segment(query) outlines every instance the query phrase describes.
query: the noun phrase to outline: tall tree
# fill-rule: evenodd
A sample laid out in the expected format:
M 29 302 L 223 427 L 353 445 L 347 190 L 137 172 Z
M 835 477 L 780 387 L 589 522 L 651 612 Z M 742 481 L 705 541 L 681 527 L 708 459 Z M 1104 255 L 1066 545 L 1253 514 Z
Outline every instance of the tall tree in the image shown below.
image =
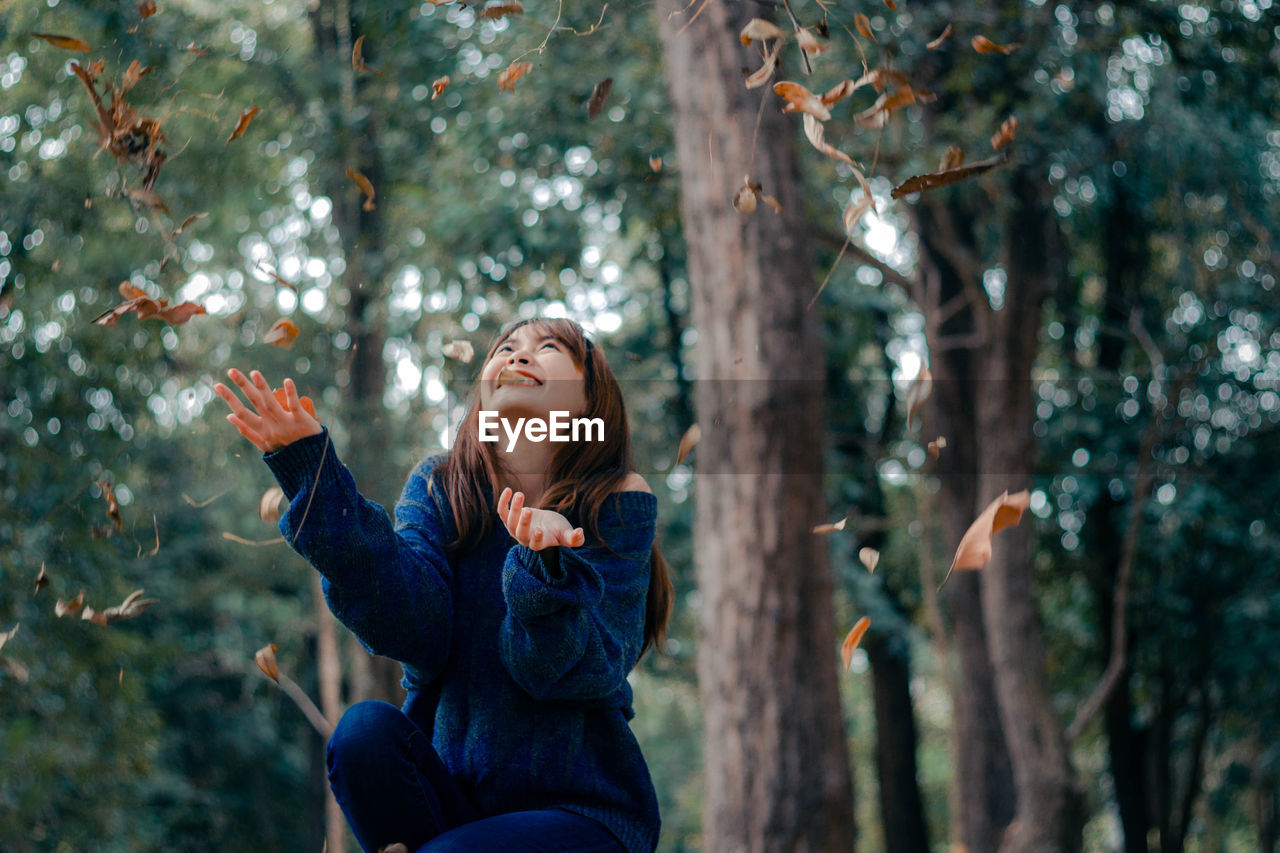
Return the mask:
M 823 514 L 821 453 L 824 401 L 817 316 L 798 294 L 811 290 L 812 263 L 793 149 L 794 126 L 742 86 L 740 32 L 756 11 L 745 4 L 709 3 L 686 15 L 661 13 L 659 23 L 673 105 L 694 324 L 698 330 L 696 412 L 705 436 L 697 450 L 696 563 L 702 606 L 698 670 L 704 708 L 706 795 L 704 833 L 709 850 L 848 851 L 854 842 L 852 790 L 837 691 L 831 576 L 825 544 L 808 531 Z M 740 213 L 730 204 L 745 172 L 777 197 L 783 212 Z

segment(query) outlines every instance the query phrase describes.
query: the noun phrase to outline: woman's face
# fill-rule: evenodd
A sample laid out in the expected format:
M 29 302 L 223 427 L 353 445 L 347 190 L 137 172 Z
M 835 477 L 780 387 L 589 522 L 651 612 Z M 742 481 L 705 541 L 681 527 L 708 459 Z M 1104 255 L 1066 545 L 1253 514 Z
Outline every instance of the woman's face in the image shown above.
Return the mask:
M 497 347 L 492 358 L 482 367 L 480 393 L 481 409 L 498 411 L 500 417 L 511 420 L 521 417 L 547 418 L 552 411 L 567 411 L 570 417 L 582 416 L 586 409 L 584 372 L 575 363 L 567 347 L 537 322 L 521 325 Z

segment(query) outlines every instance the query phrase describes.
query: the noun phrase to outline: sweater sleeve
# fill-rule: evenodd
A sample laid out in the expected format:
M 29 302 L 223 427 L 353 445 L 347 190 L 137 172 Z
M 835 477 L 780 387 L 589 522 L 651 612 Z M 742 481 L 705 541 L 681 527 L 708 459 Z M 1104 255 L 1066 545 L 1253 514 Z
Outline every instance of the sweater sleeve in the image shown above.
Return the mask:
M 382 506 L 361 496 L 349 470 L 338 459 L 327 431 L 263 456 L 290 503 L 278 526 L 287 541 L 321 573 L 323 593 L 330 609 L 371 653 L 411 662 L 429 678 L 444 670 L 452 629 L 452 570 L 443 548 L 447 530 L 440 507 L 428 492 L 428 482 L 435 458 L 420 463 L 411 474 L 396 506 L 394 523 Z
M 517 544 L 509 550 L 503 569 L 502 580 L 507 609 L 500 638 L 501 658 L 514 680 L 536 699 L 550 701 L 578 701 L 606 698 L 618 690 L 637 661 L 642 647 L 650 571 L 650 553 L 656 526 L 656 497 L 649 493 L 635 491 L 612 494 L 601 507 L 599 523 L 604 543 L 575 548 L 557 547 L 538 552 Z

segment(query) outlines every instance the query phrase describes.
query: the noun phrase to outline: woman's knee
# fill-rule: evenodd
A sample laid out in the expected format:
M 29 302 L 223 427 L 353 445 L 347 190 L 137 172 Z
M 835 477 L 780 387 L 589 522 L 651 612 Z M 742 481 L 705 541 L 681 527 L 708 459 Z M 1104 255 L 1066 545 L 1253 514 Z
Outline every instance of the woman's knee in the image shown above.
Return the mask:
M 342 716 L 327 745 L 327 759 L 328 769 L 331 775 L 336 766 L 361 766 L 376 767 L 382 764 L 389 754 L 402 747 L 413 724 L 397 706 L 382 701 L 370 700 L 351 705 Z

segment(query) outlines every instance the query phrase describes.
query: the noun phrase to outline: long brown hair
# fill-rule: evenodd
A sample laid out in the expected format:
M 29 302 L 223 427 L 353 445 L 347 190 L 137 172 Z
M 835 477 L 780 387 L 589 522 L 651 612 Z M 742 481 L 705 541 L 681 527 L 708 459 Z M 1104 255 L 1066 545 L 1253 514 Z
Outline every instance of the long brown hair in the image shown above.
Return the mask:
M 588 541 L 602 542 L 597 516 L 603 501 L 620 487 L 632 469 L 631 444 L 625 406 L 619 384 L 601 349 L 587 338 L 581 327 L 570 319 L 541 318 L 510 323 L 496 336 L 481 364 L 488 364 L 498 348 L 519 328 L 533 322 L 536 333 L 549 335 L 565 346 L 576 365 L 583 371 L 586 406 L 585 417 L 602 419 L 605 426 L 603 441 L 566 442 L 552 455 L 548 487 L 541 499 L 540 508 L 555 510 L 585 531 Z M 479 439 L 480 394 L 477 382 L 453 448 L 436 470 L 451 508 L 459 537 L 448 545 L 452 551 L 465 551 L 487 537 L 497 515 L 484 491 L 484 483 L 496 496 L 501 462 Z M 641 658 L 652 646 L 662 654 L 675 594 L 668 567 L 655 539 L 650 556 L 650 575 Z

